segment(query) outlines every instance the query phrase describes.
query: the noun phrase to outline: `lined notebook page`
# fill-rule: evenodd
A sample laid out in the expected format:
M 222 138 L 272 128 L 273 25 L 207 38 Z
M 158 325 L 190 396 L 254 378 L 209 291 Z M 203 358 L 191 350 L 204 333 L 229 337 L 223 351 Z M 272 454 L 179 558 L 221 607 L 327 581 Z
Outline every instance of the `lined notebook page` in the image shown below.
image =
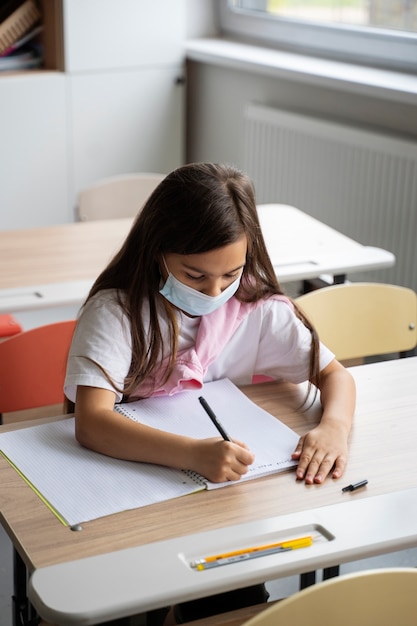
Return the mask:
M 212 483 L 206 480 L 201 484 L 198 475 L 157 465 L 114 459 L 82 447 L 76 442 L 74 417 L 63 420 L 0 434 L 0 450 L 39 494 L 53 512 L 65 523 L 71 525 L 181 496 L 207 488 L 212 489 L 237 484 L 236 482 Z M 200 438 L 220 436 L 197 399 L 200 395 L 204 396 L 231 437 L 244 441 L 255 455 L 255 461 L 241 481 L 281 471 L 297 464 L 290 458 L 299 436 L 281 422 L 249 400 L 237 387 L 226 379 L 205 384 L 202 390 L 182 392 L 173 396 L 152 398 L 118 406 L 118 411 L 135 420 L 169 432 Z
M 132 419 L 156 428 L 173 433 L 198 438 L 208 438 L 220 435 L 197 399 L 203 395 L 230 437 L 246 443 L 255 456 L 255 461 L 247 473 L 241 480 L 248 480 L 294 467 L 297 463 L 290 458 L 299 440 L 298 435 L 284 424 L 250 400 L 228 378 L 204 384 L 203 389 L 180 393 L 173 396 L 161 396 L 117 406 L 117 410 Z M 208 489 L 223 487 L 234 483 L 213 483 L 206 481 Z
M 87 521 L 122 511 L 132 509 L 188 494 L 203 489 L 181 471 L 156 465 L 114 459 L 81 447 L 75 440 L 74 418 L 68 419 L 0 434 L 0 449 L 49 504 L 51 509 L 69 525 Z

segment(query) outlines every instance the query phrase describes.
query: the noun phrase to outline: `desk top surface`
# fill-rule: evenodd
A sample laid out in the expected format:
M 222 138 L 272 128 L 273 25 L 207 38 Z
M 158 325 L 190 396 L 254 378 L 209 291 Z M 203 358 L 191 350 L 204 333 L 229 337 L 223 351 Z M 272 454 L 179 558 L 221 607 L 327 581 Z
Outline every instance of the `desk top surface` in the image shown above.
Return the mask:
M 81 281 L 91 284 L 119 248 L 129 232 L 133 220 L 129 217 L 120 219 L 80 222 L 44 227 L 0 232 L 0 291 Z M 315 277 L 325 273 L 343 273 L 392 266 L 395 261 L 394 256 L 387 251 L 362 245 L 297 209 L 286 205 L 272 204 L 258 206 L 262 228 L 270 255 L 280 279 L 284 281 Z
M 169 501 L 84 523 L 82 531 L 76 532 L 64 527 L 4 459 L 0 459 L 0 519 L 26 562 L 30 570 L 79 558 L 103 554 L 110 550 L 120 550 L 196 533 L 209 531 L 247 522 L 306 511 L 326 506 L 354 501 L 417 487 L 417 457 L 415 453 L 417 390 L 415 383 L 417 371 L 417 357 L 350 368 L 356 380 L 358 397 L 356 417 L 351 436 L 349 464 L 343 478 L 336 481 L 329 479 L 322 485 L 307 485 L 296 481 L 292 471 L 212 491 L 204 491 L 177 500 L 174 505 Z M 321 412 L 318 404 L 303 413 L 298 407 L 304 396 L 304 388 L 285 384 L 267 383 L 243 388 L 248 396 L 301 434 L 318 421 Z M 342 486 L 367 478 L 369 482 L 368 486 L 351 494 L 341 493 Z M 22 427 L 22 423 L 0 427 L 2 431 Z
M 94 279 L 117 251 L 127 235 L 132 223 L 130 217 L 121 219 L 71 223 L 45 227 L 0 232 L 0 289 L 90 279 Z

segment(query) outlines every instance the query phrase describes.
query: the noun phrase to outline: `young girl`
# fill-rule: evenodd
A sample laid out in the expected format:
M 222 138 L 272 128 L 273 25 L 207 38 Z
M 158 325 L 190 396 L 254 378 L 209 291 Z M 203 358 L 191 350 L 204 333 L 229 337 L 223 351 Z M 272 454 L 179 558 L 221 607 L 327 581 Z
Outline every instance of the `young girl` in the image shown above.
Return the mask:
M 75 403 L 76 437 L 82 445 L 112 457 L 194 470 L 212 481 L 236 481 L 247 472 L 254 459 L 250 449 L 241 441 L 228 442 L 219 437 L 201 440 L 169 434 L 129 420 L 113 410 L 115 403 L 161 394 L 173 394 L 189 388 L 200 388 L 204 382 L 227 377 L 238 385 L 249 384 L 255 374 L 297 383 L 309 380 L 320 389 L 323 413 L 320 423 L 300 439 L 293 456 L 298 462 L 296 477 L 308 483 L 322 483 L 328 475 L 338 479 L 346 467 L 348 438 L 355 404 L 355 390 L 352 378 L 327 348 L 320 344 L 314 330 L 293 302 L 284 296 L 267 253 L 256 210 L 254 189 L 249 179 L 233 167 L 199 162 L 181 167 L 171 173 L 159 184 L 138 215 L 123 246 L 95 282 L 80 315 L 70 352 L 65 387 L 66 396 Z

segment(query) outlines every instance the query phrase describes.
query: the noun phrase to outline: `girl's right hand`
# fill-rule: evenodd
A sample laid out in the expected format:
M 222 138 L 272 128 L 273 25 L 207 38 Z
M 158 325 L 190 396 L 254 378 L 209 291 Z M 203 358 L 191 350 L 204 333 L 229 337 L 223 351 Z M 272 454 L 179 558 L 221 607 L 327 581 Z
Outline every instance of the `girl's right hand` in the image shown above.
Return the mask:
M 254 456 L 243 442 L 235 440 L 231 442 L 216 438 L 194 440 L 192 445 L 190 469 L 194 470 L 212 482 L 238 481 L 242 475 L 246 474 L 250 466 L 254 461 Z

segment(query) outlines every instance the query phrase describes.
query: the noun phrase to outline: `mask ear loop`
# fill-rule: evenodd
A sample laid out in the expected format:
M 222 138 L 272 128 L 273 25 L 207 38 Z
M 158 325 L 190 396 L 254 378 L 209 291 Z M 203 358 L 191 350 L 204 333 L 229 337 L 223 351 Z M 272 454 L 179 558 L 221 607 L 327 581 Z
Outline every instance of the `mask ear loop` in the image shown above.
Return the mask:
M 161 254 L 161 256 L 163 263 L 165 267 L 165 269 L 169 277 L 170 272 L 171 273 L 167 265 L 166 260 L 164 254 Z M 162 279 L 165 280 L 167 279 L 163 277 L 163 274 L 161 270 L 160 264 L 159 263 L 160 274 Z

